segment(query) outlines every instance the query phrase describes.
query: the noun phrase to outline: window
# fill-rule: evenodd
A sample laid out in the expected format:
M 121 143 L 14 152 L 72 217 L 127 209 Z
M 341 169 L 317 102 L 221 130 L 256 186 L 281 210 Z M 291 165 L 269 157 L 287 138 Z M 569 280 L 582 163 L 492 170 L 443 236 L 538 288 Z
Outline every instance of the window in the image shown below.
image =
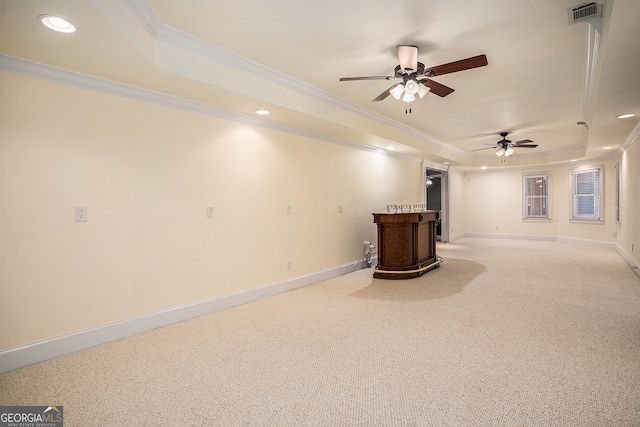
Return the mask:
M 571 171 L 572 201 L 572 220 L 602 221 L 602 167 Z
M 523 219 L 549 219 L 550 217 L 548 189 L 549 191 L 549 174 L 527 174 L 523 175 Z

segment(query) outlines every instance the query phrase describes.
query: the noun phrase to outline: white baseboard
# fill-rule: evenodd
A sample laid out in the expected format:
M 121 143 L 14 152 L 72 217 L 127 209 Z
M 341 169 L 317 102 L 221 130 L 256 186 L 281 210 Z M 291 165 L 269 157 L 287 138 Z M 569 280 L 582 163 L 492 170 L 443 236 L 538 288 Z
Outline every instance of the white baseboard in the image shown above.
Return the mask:
M 525 240 L 548 241 L 555 241 L 563 243 L 567 243 L 590 246 L 595 246 L 618 250 L 618 245 L 614 242 L 610 242 L 594 240 L 574 238 L 559 236 L 522 235 L 511 234 L 485 233 L 464 233 L 464 237 L 475 238 L 507 239 Z
M 569 243 L 582 245 L 591 246 L 603 247 L 617 250 L 617 244 L 614 242 L 609 242 L 592 240 L 584 239 L 572 238 L 562 237 L 558 237 L 558 241 L 564 243 Z
M 550 241 L 555 241 L 563 243 L 568 243 L 581 245 L 592 246 L 614 249 L 626 262 L 634 271 L 638 275 L 640 276 L 640 267 L 637 262 L 616 243 L 611 242 L 583 239 L 573 238 L 558 236 L 542 236 L 520 235 L 481 233 L 464 233 L 463 237 L 478 238 L 509 239 L 535 240 Z M 457 237 L 458 239 L 462 237 Z
M 527 235 L 506 234 L 490 233 L 464 233 L 464 237 L 477 238 L 507 239 L 526 240 L 551 241 L 557 241 L 560 239 L 555 236 L 549 236 Z
M 616 250 L 620 255 L 634 271 L 636 274 L 640 275 L 640 266 L 623 248 L 618 245 L 616 245 Z
M 175 307 L 78 331 L 7 349 L 0 351 L 0 373 L 6 372 L 92 347 L 193 318 L 254 301 L 349 273 L 355 270 L 356 261 L 292 279 L 217 297 L 206 300 Z
M 450 236 L 450 242 L 453 242 L 457 240 L 461 239 L 465 237 L 464 233 L 459 234 L 451 235 Z

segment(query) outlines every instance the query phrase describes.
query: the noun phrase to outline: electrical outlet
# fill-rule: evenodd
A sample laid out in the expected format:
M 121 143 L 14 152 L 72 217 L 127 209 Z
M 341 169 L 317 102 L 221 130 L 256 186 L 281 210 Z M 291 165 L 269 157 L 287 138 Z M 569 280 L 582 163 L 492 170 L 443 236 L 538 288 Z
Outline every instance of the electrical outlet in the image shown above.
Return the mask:
M 207 206 L 206 210 L 207 214 L 207 218 L 214 218 L 214 207 L 212 206 Z
M 338 206 L 338 213 L 342 213 L 343 211 L 343 206 L 344 205 L 340 204 Z
M 292 261 L 288 261 L 287 266 L 288 270 L 292 270 Z
M 496 231 L 499 231 L 499 226 L 496 226 Z
M 291 205 L 287 205 L 286 208 L 286 213 L 287 215 L 291 215 L 292 213 L 292 207 Z
M 75 222 L 87 222 L 88 220 L 88 214 L 87 207 L 83 206 L 77 206 L 74 208 L 75 218 Z

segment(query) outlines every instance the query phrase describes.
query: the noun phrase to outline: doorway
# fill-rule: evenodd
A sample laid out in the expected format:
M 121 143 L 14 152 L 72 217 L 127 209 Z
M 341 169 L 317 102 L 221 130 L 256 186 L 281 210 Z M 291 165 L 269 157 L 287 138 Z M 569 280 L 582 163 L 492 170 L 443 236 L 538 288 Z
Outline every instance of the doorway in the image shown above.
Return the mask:
M 448 223 L 448 180 L 448 172 L 443 170 L 433 169 L 425 166 L 424 171 L 424 176 L 425 202 L 428 210 L 438 211 L 440 218 L 437 225 L 437 241 L 444 242 L 449 242 Z

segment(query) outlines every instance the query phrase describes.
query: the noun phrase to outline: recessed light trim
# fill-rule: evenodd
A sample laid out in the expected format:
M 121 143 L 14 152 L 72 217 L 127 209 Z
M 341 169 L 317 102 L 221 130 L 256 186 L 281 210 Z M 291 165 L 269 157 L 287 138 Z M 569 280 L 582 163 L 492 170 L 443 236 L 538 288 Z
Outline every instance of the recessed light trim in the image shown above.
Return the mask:
M 606 146 L 601 149 L 605 150 L 610 150 L 614 147 L 610 146 Z
M 258 109 L 254 111 L 256 112 L 255 113 L 259 115 L 267 115 L 271 112 L 265 109 Z
M 391 145 L 387 147 L 387 149 L 392 151 L 395 150 L 395 146 L 391 146 Z
M 615 118 L 622 119 L 633 117 L 635 116 L 635 113 L 625 113 L 627 114 L 623 114 L 616 116 L 617 117 Z
M 72 33 L 76 31 L 76 27 L 72 22 L 67 19 L 53 15 L 46 14 L 38 16 L 38 19 L 41 23 L 50 29 L 58 32 L 67 33 Z

